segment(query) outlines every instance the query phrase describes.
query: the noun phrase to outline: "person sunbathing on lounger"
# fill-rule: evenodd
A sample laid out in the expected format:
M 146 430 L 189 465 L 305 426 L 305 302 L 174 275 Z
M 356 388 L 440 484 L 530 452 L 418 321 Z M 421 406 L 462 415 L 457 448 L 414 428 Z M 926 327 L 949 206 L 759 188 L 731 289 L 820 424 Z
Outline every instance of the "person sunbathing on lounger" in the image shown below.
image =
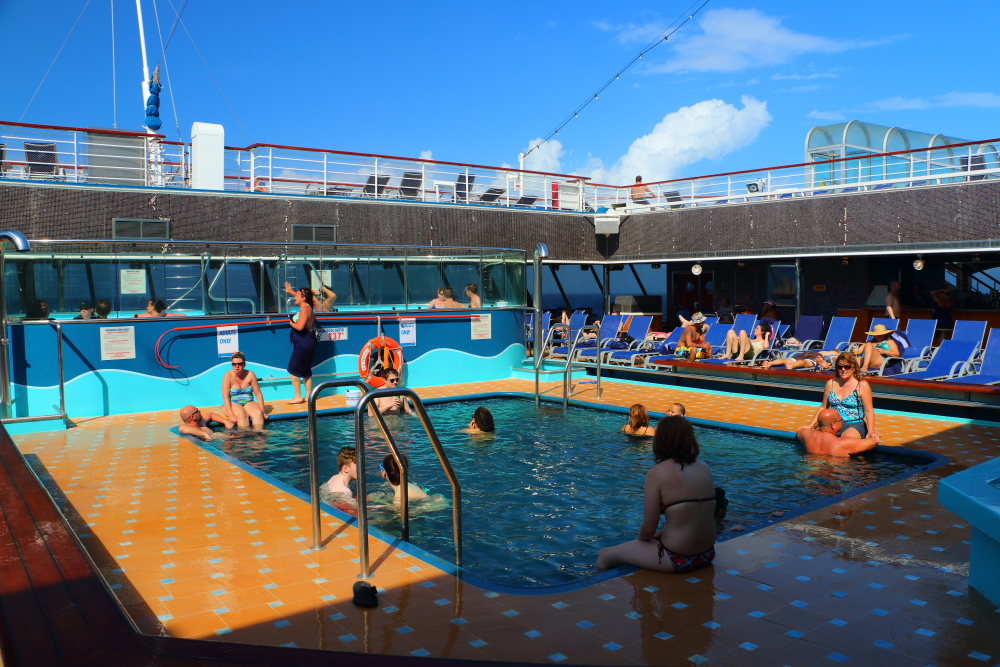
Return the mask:
M 825 371 L 831 368 L 834 360 L 839 353 L 837 350 L 812 350 L 791 355 L 791 357 L 765 361 L 761 364 L 764 369 L 778 368 L 782 368 L 790 370 L 818 368 Z
M 674 354 L 679 359 L 685 358 L 689 361 L 712 356 L 712 347 L 705 339 L 704 335 L 708 328 L 705 322 L 705 317 L 702 313 L 698 312 L 691 316 L 691 325 L 686 328 L 681 336 Z
M 772 320 L 761 320 L 754 329 L 752 339 L 748 336 L 746 331 L 741 330 L 738 334 L 732 329 L 726 332 L 726 357 L 730 359 L 736 359 L 751 360 L 757 354 L 767 348 L 772 334 Z
M 876 324 L 872 331 L 865 332 L 874 339 L 860 345 L 854 354 L 861 360 L 860 372 L 863 373 L 880 368 L 887 357 L 900 357 L 899 344 L 889 336 L 896 330 L 887 328 L 882 324 Z

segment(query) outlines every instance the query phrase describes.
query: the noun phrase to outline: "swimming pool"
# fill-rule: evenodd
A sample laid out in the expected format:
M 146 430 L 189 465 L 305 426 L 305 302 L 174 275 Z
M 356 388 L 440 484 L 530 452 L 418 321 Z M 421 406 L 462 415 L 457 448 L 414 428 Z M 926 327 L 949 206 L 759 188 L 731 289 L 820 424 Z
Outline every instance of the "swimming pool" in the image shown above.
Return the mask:
M 521 587 L 563 584 L 591 574 L 598 549 L 634 537 L 641 521 L 643 478 L 652 463 L 651 439 L 635 439 L 616 432 L 627 419 L 623 414 L 572 406 L 567 410 L 544 404 L 537 410 L 530 399 L 497 398 L 474 402 L 451 402 L 428 406 L 428 412 L 463 487 L 464 566 L 470 572 L 492 582 Z M 712 468 L 716 484 L 725 487 L 731 502 L 725 526 L 760 524 L 774 512 L 797 513 L 818 501 L 902 475 L 927 465 L 927 460 L 875 452 L 844 461 L 806 455 L 790 440 L 708 427 L 696 427 L 703 458 Z M 305 419 L 274 422 L 263 436 L 241 434 L 214 442 L 226 453 L 308 494 L 307 427 Z M 410 458 L 410 479 L 432 493 L 450 497 L 450 487 L 416 417 L 386 417 L 402 451 Z M 411 502 L 411 543 L 450 561 L 452 553 L 451 512 L 446 502 Z M 386 503 L 388 486 L 380 479 L 378 465 L 388 451 L 375 427 L 369 422 L 367 460 L 370 521 L 391 535 L 399 535 L 399 511 Z M 336 472 L 336 451 L 354 442 L 351 416 L 320 417 L 321 476 L 324 480 Z M 492 410 L 497 426 L 496 436 L 474 436 L 461 432 L 480 403 Z

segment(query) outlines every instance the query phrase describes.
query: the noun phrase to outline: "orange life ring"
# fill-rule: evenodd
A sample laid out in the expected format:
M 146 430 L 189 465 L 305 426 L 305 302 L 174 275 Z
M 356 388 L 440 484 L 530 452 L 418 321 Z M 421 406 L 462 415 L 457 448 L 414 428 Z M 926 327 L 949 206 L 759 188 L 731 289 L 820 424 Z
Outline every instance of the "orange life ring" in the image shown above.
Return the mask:
M 385 372 L 391 369 L 401 373 L 403 364 L 403 352 L 398 342 L 386 336 L 379 336 L 368 341 L 361 350 L 358 357 L 358 368 L 361 379 L 377 389 L 385 384 L 384 377 Z

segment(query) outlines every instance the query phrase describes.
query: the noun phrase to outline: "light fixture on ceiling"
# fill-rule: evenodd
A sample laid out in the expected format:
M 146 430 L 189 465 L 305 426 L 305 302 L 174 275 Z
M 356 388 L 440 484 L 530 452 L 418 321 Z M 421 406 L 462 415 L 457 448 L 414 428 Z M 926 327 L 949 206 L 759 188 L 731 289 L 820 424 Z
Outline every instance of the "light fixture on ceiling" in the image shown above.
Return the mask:
M 746 262 L 742 260 L 741 260 L 737 262 L 738 267 L 742 268 L 746 266 Z
M 843 257 L 841 261 L 842 265 L 846 265 L 845 266 L 850 264 L 850 260 L 849 257 Z
M 913 263 L 913 267 L 916 271 L 920 271 L 924 269 L 925 263 L 921 256 L 919 254 L 917 258 Z
M 700 275 L 702 272 L 702 267 L 699 263 L 695 263 L 692 267 L 691 269 L 691 273 L 696 276 Z
M 658 263 L 654 263 L 650 265 L 653 270 L 657 270 L 661 268 L 661 265 Z

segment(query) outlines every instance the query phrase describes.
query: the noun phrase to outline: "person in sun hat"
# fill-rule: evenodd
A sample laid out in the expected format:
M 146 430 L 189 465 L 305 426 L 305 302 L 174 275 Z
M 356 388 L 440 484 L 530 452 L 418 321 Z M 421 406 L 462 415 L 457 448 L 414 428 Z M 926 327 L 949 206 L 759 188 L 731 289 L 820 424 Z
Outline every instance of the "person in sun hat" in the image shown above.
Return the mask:
M 712 353 L 712 347 L 705 339 L 704 335 L 708 328 L 705 322 L 705 316 L 700 312 L 696 312 L 691 316 L 690 325 L 686 327 L 679 340 L 675 353 L 678 359 L 686 359 L 693 362 L 697 359 L 710 357 Z
M 890 337 L 896 329 L 890 329 L 882 324 L 878 324 L 870 331 L 865 333 L 874 339 L 859 345 L 855 351 L 855 355 L 861 363 L 860 372 L 863 373 L 880 368 L 884 360 L 888 357 L 899 357 L 901 353 L 898 343 Z

